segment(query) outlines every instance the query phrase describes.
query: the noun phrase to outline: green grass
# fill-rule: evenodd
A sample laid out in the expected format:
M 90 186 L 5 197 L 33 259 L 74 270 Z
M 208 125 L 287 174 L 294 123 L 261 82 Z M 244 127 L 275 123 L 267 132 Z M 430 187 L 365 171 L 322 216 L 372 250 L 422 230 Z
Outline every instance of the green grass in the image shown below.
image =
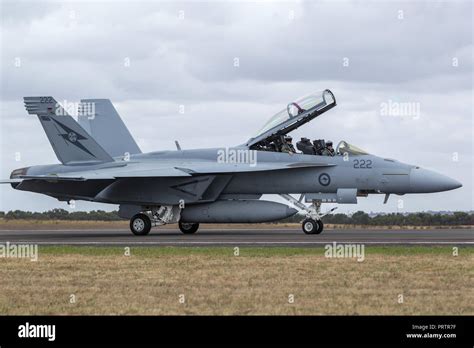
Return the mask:
M 170 246 L 160 247 L 138 246 L 129 246 L 132 255 L 148 257 L 156 257 L 172 255 L 180 256 L 191 255 L 224 256 L 234 257 L 234 246 L 224 247 L 176 247 Z M 324 246 L 319 246 L 315 247 L 239 247 L 239 257 L 264 257 L 285 256 L 308 255 L 324 255 Z M 417 255 L 422 254 L 445 255 L 452 255 L 454 246 L 377 246 L 365 245 L 365 254 L 403 255 Z M 58 255 L 75 254 L 95 256 L 123 255 L 125 251 L 125 246 L 116 247 L 100 246 L 39 246 L 39 254 L 52 255 Z M 468 246 L 459 246 L 459 255 L 474 255 L 474 247 Z

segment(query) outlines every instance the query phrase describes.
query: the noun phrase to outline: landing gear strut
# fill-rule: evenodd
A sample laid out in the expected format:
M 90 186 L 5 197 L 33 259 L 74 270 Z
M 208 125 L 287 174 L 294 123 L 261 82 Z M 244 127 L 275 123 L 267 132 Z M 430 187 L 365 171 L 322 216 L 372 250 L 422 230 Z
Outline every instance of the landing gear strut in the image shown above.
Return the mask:
M 290 202 L 301 211 L 306 211 L 306 217 L 302 224 L 302 229 L 305 234 L 321 234 L 324 228 L 324 225 L 321 218 L 335 210 L 336 208 L 331 209 L 330 211 L 322 215 L 320 211 L 321 205 L 321 200 L 313 200 L 311 206 L 309 207 L 302 203 L 303 196 L 302 194 L 299 200 L 298 200 L 288 194 L 280 194 L 280 196 Z

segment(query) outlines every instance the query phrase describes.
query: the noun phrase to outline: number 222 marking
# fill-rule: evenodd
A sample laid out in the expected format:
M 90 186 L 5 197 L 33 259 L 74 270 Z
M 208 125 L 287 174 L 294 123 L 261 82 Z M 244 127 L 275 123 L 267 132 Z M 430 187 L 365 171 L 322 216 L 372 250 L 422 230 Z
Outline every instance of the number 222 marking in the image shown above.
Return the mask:
M 372 167 L 372 161 L 370 160 L 355 160 L 353 161 L 354 165 L 354 168 L 357 169 L 371 169 Z

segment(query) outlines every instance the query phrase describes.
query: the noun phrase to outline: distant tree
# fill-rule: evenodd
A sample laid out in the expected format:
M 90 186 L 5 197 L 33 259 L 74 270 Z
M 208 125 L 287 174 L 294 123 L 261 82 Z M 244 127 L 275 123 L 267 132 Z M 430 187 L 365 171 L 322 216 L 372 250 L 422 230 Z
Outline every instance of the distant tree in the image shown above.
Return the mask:
M 369 224 L 369 222 L 370 218 L 368 214 L 362 211 L 358 211 L 352 215 L 351 219 L 354 224 L 365 225 Z

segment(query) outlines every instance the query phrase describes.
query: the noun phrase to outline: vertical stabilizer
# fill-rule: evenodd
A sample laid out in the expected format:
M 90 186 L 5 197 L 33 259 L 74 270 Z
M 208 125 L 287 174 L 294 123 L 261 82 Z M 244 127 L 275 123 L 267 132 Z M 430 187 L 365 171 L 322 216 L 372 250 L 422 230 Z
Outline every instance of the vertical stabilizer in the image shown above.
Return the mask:
M 59 161 L 64 164 L 73 164 L 77 162 L 90 162 L 92 163 L 113 161 L 113 158 L 83 129 L 63 108 L 53 97 L 48 96 L 46 97 L 24 97 L 25 106 L 29 114 L 36 114 L 39 119 Z
M 82 99 L 79 108 L 78 122 L 112 157 L 123 156 L 127 154 L 141 153 L 140 149 L 109 99 Z M 92 115 L 90 110 L 95 110 Z

